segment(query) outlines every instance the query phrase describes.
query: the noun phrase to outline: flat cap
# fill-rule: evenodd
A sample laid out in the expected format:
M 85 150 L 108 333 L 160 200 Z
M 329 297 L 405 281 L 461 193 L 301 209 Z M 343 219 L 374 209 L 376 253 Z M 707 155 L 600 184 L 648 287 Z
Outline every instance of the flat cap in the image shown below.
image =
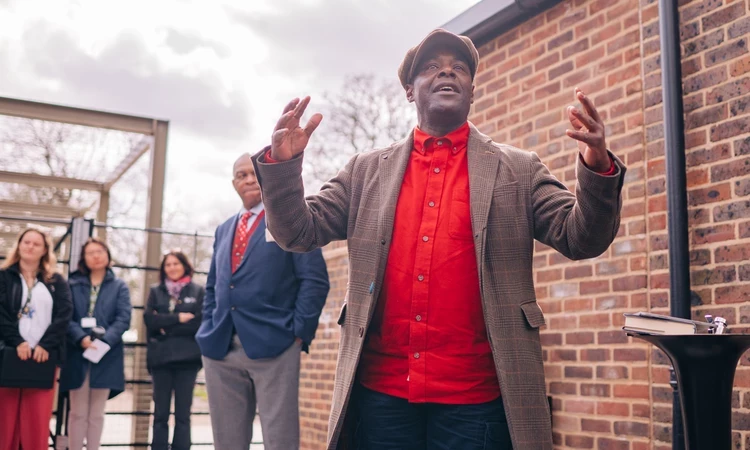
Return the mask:
M 404 89 L 411 83 L 417 65 L 427 52 L 437 49 L 444 49 L 451 48 L 456 50 L 462 54 L 465 58 L 470 67 L 471 77 L 474 78 L 479 61 L 479 55 L 477 50 L 470 38 L 458 35 L 444 29 L 436 29 L 431 32 L 416 46 L 408 50 L 398 70 L 399 79 Z

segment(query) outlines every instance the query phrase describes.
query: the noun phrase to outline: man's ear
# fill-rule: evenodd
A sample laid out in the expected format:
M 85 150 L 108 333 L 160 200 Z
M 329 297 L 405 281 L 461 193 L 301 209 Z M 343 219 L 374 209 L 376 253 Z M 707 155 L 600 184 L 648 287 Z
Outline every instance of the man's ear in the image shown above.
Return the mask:
M 409 84 L 407 84 L 406 89 L 406 97 L 408 101 L 408 102 L 413 103 L 414 101 L 413 89 L 413 85 Z
M 474 102 L 474 95 L 475 87 L 473 84 L 471 90 L 470 103 L 473 104 Z

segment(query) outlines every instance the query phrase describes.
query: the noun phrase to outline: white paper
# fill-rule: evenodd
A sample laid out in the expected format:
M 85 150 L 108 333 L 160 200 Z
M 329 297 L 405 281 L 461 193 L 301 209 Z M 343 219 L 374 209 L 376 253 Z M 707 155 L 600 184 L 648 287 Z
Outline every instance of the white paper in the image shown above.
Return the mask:
M 110 346 L 103 341 L 99 339 L 95 339 L 92 343 L 92 345 L 83 352 L 83 357 L 95 364 L 99 362 L 106 353 L 110 350 Z
M 84 328 L 88 328 L 88 329 L 96 327 L 96 318 L 92 317 L 85 317 L 81 319 L 81 327 Z

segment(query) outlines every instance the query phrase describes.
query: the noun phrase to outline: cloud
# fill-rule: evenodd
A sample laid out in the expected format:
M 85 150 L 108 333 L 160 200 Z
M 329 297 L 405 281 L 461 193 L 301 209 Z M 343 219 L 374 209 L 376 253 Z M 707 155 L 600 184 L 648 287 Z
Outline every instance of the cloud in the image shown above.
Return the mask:
M 36 76 L 59 84 L 60 96 L 65 102 L 86 107 L 102 108 L 146 116 L 171 120 L 172 124 L 195 134 L 221 139 L 237 140 L 246 137 L 251 123 L 251 108 L 245 95 L 238 92 L 227 92 L 218 77 L 208 70 L 189 74 L 174 68 L 165 68 L 138 35 L 122 32 L 97 56 L 92 56 L 81 49 L 70 34 L 45 22 L 38 22 L 28 27 L 22 39 L 25 61 Z
M 319 4 L 301 0 L 278 0 L 273 3 L 277 11 L 248 13 L 228 8 L 229 15 L 266 41 L 270 48 L 269 63 L 273 69 L 290 76 L 300 71 L 310 72 L 328 87 L 334 87 L 344 74 L 371 73 L 398 82 L 396 74 L 398 65 L 409 47 L 416 45 L 427 32 L 441 25 L 462 9 L 461 4 L 471 5 L 471 0 L 448 2 L 417 0 L 398 2 L 354 2 L 350 0 L 330 0 Z
M 201 48 L 208 48 L 212 50 L 219 56 L 223 58 L 228 57 L 231 53 L 227 46 L 217 42 L 214 42 L 204 39 L 196 33 L 184 32 L 173 29 L 169 29 L 166 39 L 166 43 L 176 54 L 183 55 L 189 54 Z

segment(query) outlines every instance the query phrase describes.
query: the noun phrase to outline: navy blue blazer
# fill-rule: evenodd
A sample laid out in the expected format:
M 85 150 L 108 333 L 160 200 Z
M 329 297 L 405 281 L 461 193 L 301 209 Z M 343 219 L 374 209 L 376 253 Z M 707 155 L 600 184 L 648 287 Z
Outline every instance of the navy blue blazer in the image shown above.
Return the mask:
M 101 286 L 98 298 L 93 312 L 98 326 L 104 327 L 106 331 L 102 340 L 112 347 L 97 364 L 92 364 L 84 357 L 80 342 L 91 330 L 81 328 L 81 318 L 88 316 L 91 285 L 89 277 L 77 271 L 70 275 L 69 282 L 72 294 L 74 310 L 72 318 L 68 326 L 68 358 L 60 374 L 60 391 L 66 391 L 81 388 L 90 366 L 90 376 L 89 383 L 91 388 L 110 389 L 110 399 L 122 392 L 125 386 L 124 365 L 124 348 L 121 336 L 130 328 L 131 314 L 131 306 L 129 288 L 123 280 L 116 277 L 112 270 L 108 269 Z
M 305 351 L 314 338 L 319 318 L 329 290 L 329 283 L 326 265 L 320 248 L 308 253 L 293 253 L 284 251 L 274 242 L 267 242 L 265 235 L 266 225 L 263 217 L 249 240 L 243 261 L 234 275 L 231 270 L 231 253 L 238 216 L 234 215 L 216 229 L 212 259 L 206 286 L 202 323 L 196 335 L 196 339 L 204 356 L 218 360 L 223 359 L 230 349 L 233 326 L 248 357 L 252 359 L 276 357 L 291 345 L 297 337 L 301 338 Z

